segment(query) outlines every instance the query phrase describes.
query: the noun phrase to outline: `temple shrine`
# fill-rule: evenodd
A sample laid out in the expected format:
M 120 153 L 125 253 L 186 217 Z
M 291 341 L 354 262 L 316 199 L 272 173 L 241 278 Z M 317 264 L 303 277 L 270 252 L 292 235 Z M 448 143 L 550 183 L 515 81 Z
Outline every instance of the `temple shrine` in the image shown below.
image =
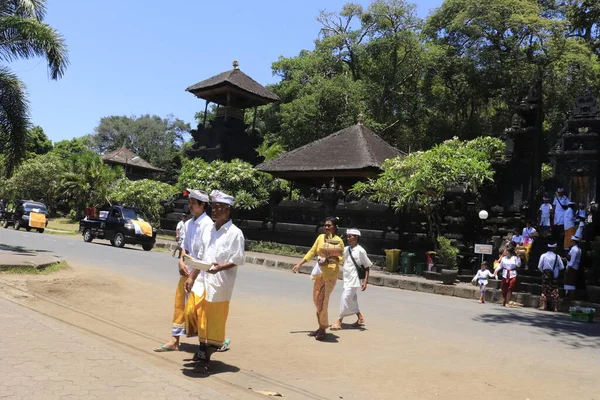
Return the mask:
M 191 158 L 200 157 L 207 161 L 219 160 L 230 161 L 237 158 L 255 165 L 261 161 L 255 150 L 261 143 L 263 139 L 255 132 L 256 113 L 257 107 L 279 101 L 279 97 L 241 71 L 238 62 L 234 61 L 232 70 L 227 71 L 188 87 L 186 91 L 206 101 L 203 120 L 196 130 L 190 131 L 195 142 L 186 154 Z M 216 117 L 207 124 L 207 117 L 208 107 L 210 103 L 216 104 Z M 246 109 L 254 109 L 252 124 L 245 124 L 245 113 Z

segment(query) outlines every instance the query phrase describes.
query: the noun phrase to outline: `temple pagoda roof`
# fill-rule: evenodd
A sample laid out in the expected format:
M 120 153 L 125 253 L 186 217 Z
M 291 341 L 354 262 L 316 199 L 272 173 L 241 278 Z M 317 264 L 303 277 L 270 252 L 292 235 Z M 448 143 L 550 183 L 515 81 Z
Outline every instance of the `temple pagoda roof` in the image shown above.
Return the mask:
M 387 143 L 367 127 L 359 123 L 286 153 L 268 162 L 263 163 L 257 166 L 258 170 L 271 173 L 276 176 L 293 180 L 297 177 L 340 177 L 344 176 L 351 177 L 372 177 L 378 175 L 382 163 L 387 159 L 406 154 Z
M 134 153 L 130 150 L 124 147 L 116 150 L 102 155 L 102 159 L 104 163 L 111 164 L 116 164 L 133 167 L 146 170 L 158 172 L 164 172 L 164 170 L 160 168 L 155 167 Z
M 188 87 L 186 90 L 198 97 L 213 103 L 223 105 L 227 105 L 227 93 L 231 94 L 229 105 L 236 108 L 243 109 L 272 103 L 280 100 L 279 97 L 260 84 L 240 70 L 237 61 L 234 61 L 234 69 L 222 73 Z

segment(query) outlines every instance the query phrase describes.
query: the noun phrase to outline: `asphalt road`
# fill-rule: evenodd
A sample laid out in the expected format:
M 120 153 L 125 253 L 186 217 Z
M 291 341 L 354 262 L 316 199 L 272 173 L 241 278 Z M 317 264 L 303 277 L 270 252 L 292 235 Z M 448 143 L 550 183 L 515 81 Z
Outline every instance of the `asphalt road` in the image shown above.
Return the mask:
M 530 349 L 539 347 L 542 352 L 551 348 L 553 352 L 569 357 L 580 357 L 582 363 L 590 362 L 595 365 L 600 357 L 600 323 L 588 324 L 571 322 L 566 314 L 545 313 L 529 309 L 506 309 L 495 304 L 480 305 L 476 301 L 380 287 L 370 286 L 366 292 L 360 295 L 361 308 L 367 319 L 385 321 L 384 327 L 392 336 L 396 330 L 408 325 L 426 329 L 439 335 L 456 334 L 473 343 L 506 343 L 507 338 Z M 20 231 L 0 228 L 0 244 L 21 246 L 60 255 L 70 262 L 80 265 L 106 269 L 141 279 L 168 284 L 175 283 L 178 278 L 175 261 L 169 253 L 156 251 L 146 252 L 137 247 L 114 248 L 106 241 L 84 242 L 80 236 L 62 236 Z M 246 265 L 239 270 L 234 296 L 236 300 L 248 296 L 271 302 L 283 301 L 288 302 L 306 301 L 313 294 L 307 277 L 254 265 Z M 331 321 L 337 312 L 342 285 L 338 284 L 331 298 L 330 309 Z

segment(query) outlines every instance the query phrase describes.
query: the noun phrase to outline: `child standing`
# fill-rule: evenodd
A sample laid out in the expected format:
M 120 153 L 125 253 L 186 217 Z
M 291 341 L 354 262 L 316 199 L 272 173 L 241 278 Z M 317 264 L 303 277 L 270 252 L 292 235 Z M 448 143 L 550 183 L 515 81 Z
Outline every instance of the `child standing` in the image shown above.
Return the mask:
M 481 268 L 472 280 L 473 282 L 477 281 L 479 285 L 480 289 L 480 296 L 479 303 L 485 303 L 485 287 L 488 283 L 488 278 L 493 277 L 498 278 L 494 274 L 488 270 L 488 265 L 486 261 L 481 262 Z

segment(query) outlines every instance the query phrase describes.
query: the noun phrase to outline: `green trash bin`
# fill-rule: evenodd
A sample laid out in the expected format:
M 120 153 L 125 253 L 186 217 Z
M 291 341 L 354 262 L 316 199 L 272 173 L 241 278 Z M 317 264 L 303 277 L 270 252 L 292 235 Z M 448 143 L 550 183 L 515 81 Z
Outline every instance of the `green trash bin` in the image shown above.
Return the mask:
M 402 253 L 401 260 L 401 272 L 405 274 L 413 274 L 414 272 L 414 259 L 417 255 L 413 253 Z
M 426 263 L 422 262 L 420 262 L 415 264 L 415 274 L 418 275 L 422 275 L 425 270 L 426 266 Z
M 399 262 L 400 260 L 399 256 L 401 251 L 398 249 L 387 249 L 385 250 L 386 258 L 386 270 L 389 272 L 396 272 L 398 269 Z

